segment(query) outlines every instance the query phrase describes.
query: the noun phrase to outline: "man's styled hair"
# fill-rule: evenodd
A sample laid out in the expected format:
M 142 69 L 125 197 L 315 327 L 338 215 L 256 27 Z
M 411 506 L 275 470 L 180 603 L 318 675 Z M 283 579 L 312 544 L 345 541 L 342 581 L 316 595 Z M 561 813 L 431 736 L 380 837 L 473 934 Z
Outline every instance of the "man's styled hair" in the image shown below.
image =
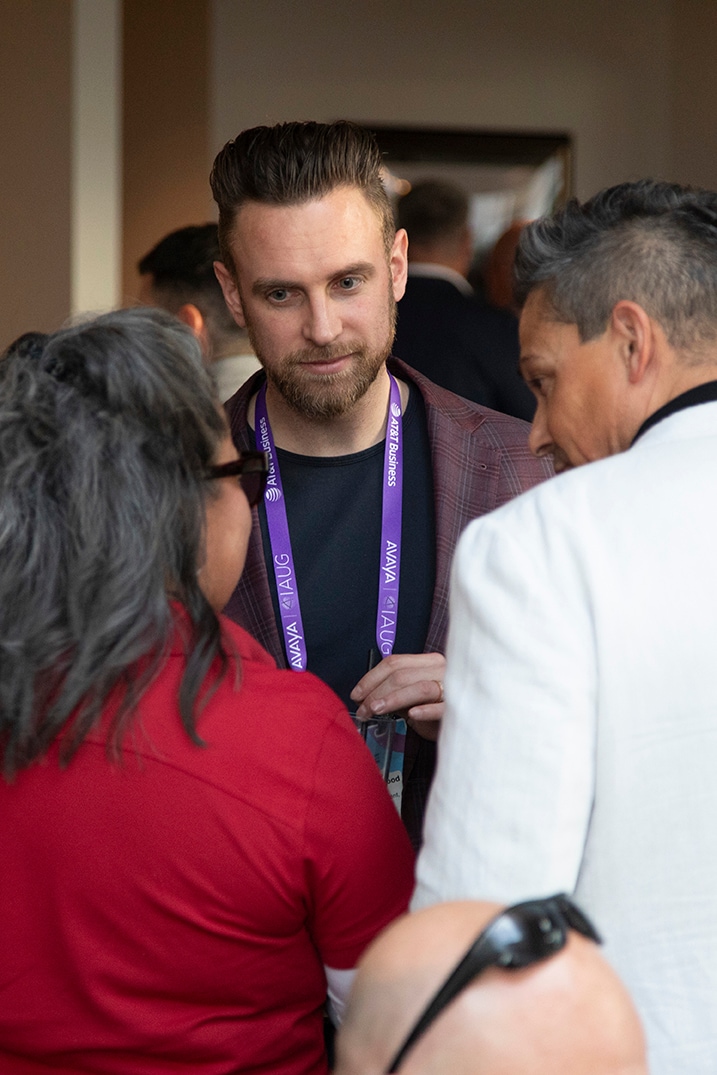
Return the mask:
M 70 758 L 109 700 L 117 703 L 108 748 L 116 751 L 136 701 L 165 658 L 174 627 L 173 601 L 183 606 L 188 660 L 178 700 L 184 726 L 196 743 L 195 715 L 205 679 L 216 658 L 220 675 L 226 665 L 218 620 L 198 586 L 197 571 L 202 564 L 205 501 L 212 491 L 204 476 L 225 430 L 208 373 L 202 365 L 199 345 L 190 331 L 169 313 L 147 307 L 111 313 L 47 336 L 15 341 L 0 361 L 0 760 L 6 777 L 43 756 L 62 731 L 62 759 Z
M 557 321 L 575 325 L 583 342 L 603 333 L 613 308 L 621 300 L 633 300 L 661 325 L 671 346 L 678 348 L 698 346 L 717 337 L 717 193 L 646 179 L 605 189 L 583 204 L 574 199 L 552 216 L 535 221 L 523 229 L 515 258 L 515 291 L 521 306 L 532 291 L 541 287 Z
M 355 187 L 361 190 L 380 219 L 387 255 L 395 237 L 395 226 L 389 199 L 381 177 L 382 158 L 375 138 L 371 132 L 351 122 L 342 120 L 329 124 L 313 122 L 293 122 L 247 129 L 226 144 L 215 159 L 210 178 L 213 195 L 219 209 L 219 241 L 223 263 L 230 271 L 234 271 L 229 241 L 236 214 L 243 204 L 250 201 L 283 206 L 297 205 L 323 197 L 339 187 Z
M 430 245 L 459 238 L 468 221 L 469 205 L 467 194 L 458 186 L 448 181 L 427 179 L 416 183 L 409 192 L 400 199 L 397 206 L 397 227 L 406 229 L 410 243 Z
M 212 351 L 216 354 L 245 333 L 236 323 L 227 307 L 213 267 L 215 261 L 221 260 L 217 226 L 214 222 L 201 225 L 192 225 L 180 228 L 166 235 L 137 263 L 140 275 L 151 275 L 153 292 L 162 308 L 176 314 L 180 307 L 188 303 L 195 305 L 201 312 L 207 325 Z

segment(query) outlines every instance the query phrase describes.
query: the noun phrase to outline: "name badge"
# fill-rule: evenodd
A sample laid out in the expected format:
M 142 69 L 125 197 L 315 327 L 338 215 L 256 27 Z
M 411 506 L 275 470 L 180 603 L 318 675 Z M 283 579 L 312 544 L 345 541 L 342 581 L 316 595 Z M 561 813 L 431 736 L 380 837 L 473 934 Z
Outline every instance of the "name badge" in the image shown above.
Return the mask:
M 365 727 L 360 730 L 365 741 L 381 772 L 395 806 L 400 814 L 403 788 L 403 773 L 407 724 L 404 719 L 390 718 L 365 722 Z

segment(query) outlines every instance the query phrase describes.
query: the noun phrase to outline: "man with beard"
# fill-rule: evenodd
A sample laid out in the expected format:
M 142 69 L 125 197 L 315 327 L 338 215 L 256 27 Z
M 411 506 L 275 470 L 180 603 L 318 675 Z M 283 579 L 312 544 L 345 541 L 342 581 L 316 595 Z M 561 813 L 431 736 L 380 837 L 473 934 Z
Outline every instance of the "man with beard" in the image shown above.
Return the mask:
M 448 572 L 458 535 L 470 519 L 490 510 L 549 475 L 551 468 L 529 456 L 526 424 L 457 398 L 389 358 L 395 327 L 396 303 L 404 291 L 407 267 L 407 236 L 397 230 L 380 174 L 381 157 L 372 134 L 343 120 L 334 124 L 292 123 L 246 130 L 222 149 L 214 164 L 210 183 L 218 205 L 221 261 L 214 265 L 232 315 L 246 330 L 264 368 L 229 402 L 228 411 L 236 446 L 261 446 L 272 454 L 267 496 L 257 515 L 244 575 L 226 610 L 270 651 L 281 665 L 315 672 L 336 691 L 360 720 L 397 713 L 410 724 L 405 740 L 398 728 L 385 772 L 393 792 L 402 791 L 402 814 L 415 844 L 419 843 L 423 808 L 434 766 L 437 723 L 442 715 Z

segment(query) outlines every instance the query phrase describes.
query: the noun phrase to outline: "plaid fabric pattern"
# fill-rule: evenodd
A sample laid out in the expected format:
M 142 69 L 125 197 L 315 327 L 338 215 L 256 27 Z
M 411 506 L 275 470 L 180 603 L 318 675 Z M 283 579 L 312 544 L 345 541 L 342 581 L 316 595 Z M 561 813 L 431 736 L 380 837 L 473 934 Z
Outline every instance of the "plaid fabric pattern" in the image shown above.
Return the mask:
M 436 581 L 425 652 L 445 652 L 451 560 L 458 538 L 470 520 L 487 513 L 552 475 L 550 462 L 533 457 L 527 445 L 528 423 L 483 407 L 442 389 L 394 357 L 388 362 L 389 371 L 419 391 L 424 399 L 429 438 L 432 450 L 436 525 Z M 280 668 L 287 665 L 272 604 L 257 512 L 254 516 L 245 570 L 224 613 L 251 633 L 275 659 Z M 415 848 L 420 845 L 422 821 L 435 764 L 435 746 L 409 729 L 406 747 L 403 817 Z M 247 404 L 263 382 L 263 372 L 256 374 L 225 404 L 233 438 L 238 450 L 255 447 L 247 421 Z

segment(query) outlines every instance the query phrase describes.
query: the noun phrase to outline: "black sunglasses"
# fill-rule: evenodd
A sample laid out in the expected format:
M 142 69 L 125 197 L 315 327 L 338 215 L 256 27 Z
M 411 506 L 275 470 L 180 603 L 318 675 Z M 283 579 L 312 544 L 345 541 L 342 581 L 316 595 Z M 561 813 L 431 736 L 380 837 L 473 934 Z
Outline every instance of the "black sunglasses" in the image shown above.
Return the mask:
M 260 501 L 265 488 L 268 471 L 268 453 L 258 450 L 247 450 L 239 453 L 239 458 L 226 463 L 209 466 L 206 471 L 206 478 L 211 479 L 217 479 L 237 476 L 251 508 Z
M 576 905 L 564 893 L 553 897 L 523 902 L 508 908 L 491 920 L 434 996 L 394 1057 L 388 1069 L 388 1075 L 396 1072 L 409 1050 L 453 999 L 472 981 L 486 969 L 493 966 L 508 969 L 524 968 L 548 958 L 562 949 L 566 943 L 570 928 L 599 944 L 601 939 L 591 922 Z

